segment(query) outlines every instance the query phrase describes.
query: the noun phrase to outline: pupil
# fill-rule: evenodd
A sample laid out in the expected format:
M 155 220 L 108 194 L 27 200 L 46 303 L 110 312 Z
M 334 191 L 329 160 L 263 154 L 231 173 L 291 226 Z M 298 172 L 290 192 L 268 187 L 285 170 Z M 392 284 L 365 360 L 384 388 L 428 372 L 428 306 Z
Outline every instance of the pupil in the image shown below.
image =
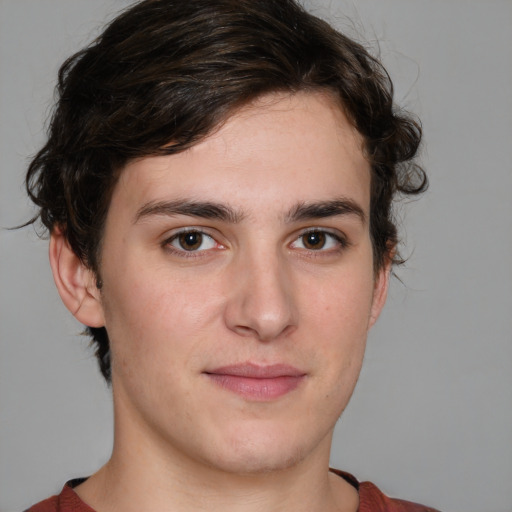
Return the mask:
M 309 232 L 304 237 L 304 243 L 307 248 L 312 249 L 321 249 L 325 244 L 325 234 L 321 232 Z
M 193 250 L 199 248 L 202 242 L 202 234 L 197 232 L 191 232 L 180 235 L 179 240 L 180 244 L 183 249 L 188 251 Z

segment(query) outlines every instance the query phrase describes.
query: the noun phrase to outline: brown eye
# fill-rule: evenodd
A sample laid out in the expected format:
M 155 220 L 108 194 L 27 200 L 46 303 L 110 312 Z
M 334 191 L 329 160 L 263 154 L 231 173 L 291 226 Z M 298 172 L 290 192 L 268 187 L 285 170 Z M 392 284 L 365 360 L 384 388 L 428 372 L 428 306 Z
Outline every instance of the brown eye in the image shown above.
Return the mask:
M 302 235 L 302 241 L 304 248 L 311 250 L 319 250 L 325 247 L 326 241 L 326 233 L 318 231 L 312 231 Z
M 302 233 L 291 245 L 292 248 L 321 253 L 326 252 L 332 252 L 336 250 L 341 250 L 349 246 L 348 241 L 340 235 L 321 229 L 311 229 Z
M 199 232 L 186 232 L 180 234 L 177 238 L 180 248 L 181 248 L 187 251 L 193 251 L 198 249 L 201 247 L 203 240 L 203 234 Z
M 216 248 L 216 247 L 221 248 L 211 236 L 203 232 L 194 230 L 179 232 L 169 240 L 166 243 L 179 252 L 201 252 Z

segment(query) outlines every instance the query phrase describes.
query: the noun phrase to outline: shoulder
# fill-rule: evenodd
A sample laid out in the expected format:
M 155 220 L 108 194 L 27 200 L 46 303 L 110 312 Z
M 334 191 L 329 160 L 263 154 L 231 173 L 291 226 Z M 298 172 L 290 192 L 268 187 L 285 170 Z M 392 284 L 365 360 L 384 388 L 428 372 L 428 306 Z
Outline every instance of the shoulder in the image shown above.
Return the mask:
M 359 496 L 359 505 L 358 512 L 440 512 L 435 509 L 415 503 L 395 498 L 391 498 L 383 493 L 377 486 L 372 483 L 367 481 L 359 483 L 355 477 L 348 473 L 337 470 L 330 470 L 346 480 L 354 486 L 358 490 Z
M 53 496 L 49 498 L 34 505 L 24 512 L 53 512 L 58 510 L 58 496 Z
M 359 487 L 360 505 L 358 512 L 439 512 L 434 509 L 423 505 L 399 499 L 389 497 L 383 493 L 371 482 L 362 482 Z
M 77 479 L 66 484 L 59 495 L 53 496 L 34 505 L 24 512 L 95 512 L 94 510 L 84 503 L 74 491 L 73 487 L 79 484 L 84 479 Z

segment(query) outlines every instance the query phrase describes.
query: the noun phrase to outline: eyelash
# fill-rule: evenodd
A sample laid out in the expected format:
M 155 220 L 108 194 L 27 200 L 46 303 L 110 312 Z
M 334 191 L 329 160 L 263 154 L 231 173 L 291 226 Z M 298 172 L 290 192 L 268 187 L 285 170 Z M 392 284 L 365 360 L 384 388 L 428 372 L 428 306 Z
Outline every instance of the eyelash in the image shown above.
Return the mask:
M 337 245 L 335 247 L 324 249 L 323 245 L 320 249 L 312 249 L 304 248 L 303 250 L 307 252 L 309 256 L 318 257 L 326 253 L 338 253 L 348 248 L 351 245 L 345 236 L 320 228 L 309 228 L 301 233 L 292 243 L 296 243 L 300 240 L 302 240 L 309 235 L 317 234 L 327 237 L 325 244 L 329 244 L 329 239 Z
M 166 250 L 181 257 L 188 258 L 194 258 L 203 256 L 203 253 L 216 249 L 221 249 L 225 248 L 215 238 L 203 230 L 196 228 L 190 228 L 179 231 L 163 241 L 162 245 Z M 338 246 L 324 249 L 323 245 L 320 249 L 297 248 L 306 253 L 311 257 L 318 257 L 326 253 L 338 253 L 349 247 L 350 244 L 346 237 L 321 228 L 310 228 L 303 231 L 292 241 L 291 246 L 309 235 L 321 235 L 326 237 L 325 244 L 334 243 Z M 194 234 L 199 235 L 203 238 L 201 241 L 201 245 L 205 242 L 204 238 L 210 239 L 217 247 L 210 248 L 199 250 L 194 249 L 190 250 L 174 247 L 173 242 L 177 241 L 181 237 L 188 234 Z
M 201 257 L 203 253 L 213 249 L 213 247 L 211 248 L 199 250 L 187 250 L 183 248 L 179 248 L 172 246 L 173 242 L 177 241 L 181 237 L 190 234 L 200 235 L 202 239 L 201 241 L 201 245 L 205 242 L 204 238 L 209 239 L 217 246 L 216 248 L 224 248 L 224 246 L 218 242 L 217 242 L 215 238 L 203 230 L 195 228 L 190 228 L 179 231 L 164 241 L 162 245 L 166 250 L 181 257 L 190 258 Z

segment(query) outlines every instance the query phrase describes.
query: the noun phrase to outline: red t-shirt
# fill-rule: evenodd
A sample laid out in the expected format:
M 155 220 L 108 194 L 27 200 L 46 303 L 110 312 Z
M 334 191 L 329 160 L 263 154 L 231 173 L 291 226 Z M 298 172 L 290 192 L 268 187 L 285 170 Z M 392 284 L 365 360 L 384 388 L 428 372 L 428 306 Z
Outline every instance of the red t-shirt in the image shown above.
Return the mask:
M 359 505 L 358 512 L 439 512 L 434 509 L 407 501 L 390 498 L 381 492 L 375 485 L 370 482 L 363 482 L 359 483 L 352 475 L 338 470 L 330 470 L 343 478 L 357 489 L 359 494 Z M 72 488 L 82 482 L 84 479 L 78 479 L 67 483 L 60 494 L 47 499 L 29 508 L 26 512 L 96 512 L 82 501 Z

